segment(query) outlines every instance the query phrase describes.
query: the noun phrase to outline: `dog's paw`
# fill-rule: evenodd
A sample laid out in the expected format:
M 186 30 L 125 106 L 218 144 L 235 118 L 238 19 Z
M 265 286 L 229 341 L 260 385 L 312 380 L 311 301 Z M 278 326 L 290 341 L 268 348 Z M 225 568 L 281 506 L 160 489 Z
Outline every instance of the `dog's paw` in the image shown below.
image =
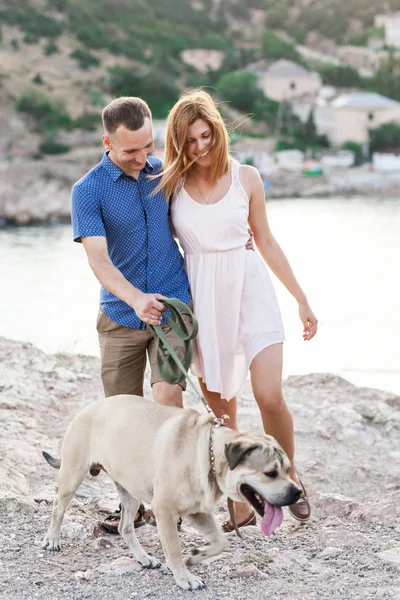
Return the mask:
M 60 548 L 59 538 L 49 538 L 46 536 L 43 541 L 41 548 L 50 551 L 59 552 Z
M 161 566 L 161 562 L 157 559 L 151 556 L 147 555 L 141 558 L 141 559 L 137 561 L 142 565 L 143 568 L 149 569 L 153 569 L 160 568 Z
M 192 591 L 206 588 L 205 584 L 201 578 L 190 573 L 188 575 L 179 577 L 175 576 L 176 581 L 181 588 L 185 590 Z

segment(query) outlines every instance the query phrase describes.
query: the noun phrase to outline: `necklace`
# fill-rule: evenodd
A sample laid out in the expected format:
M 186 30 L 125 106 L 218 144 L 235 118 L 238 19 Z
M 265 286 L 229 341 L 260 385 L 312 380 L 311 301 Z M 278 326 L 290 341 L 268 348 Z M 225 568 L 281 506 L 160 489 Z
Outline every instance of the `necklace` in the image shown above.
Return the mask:
M 203 199 L 205 204 L 211 204 L 211 201 L 215 191 L 217 184 L 216 182 L 215 185 L 214 185 L 209 196 L 207 197 L 205 197 L 201 190 L 199 186 L 196 178 L 194 174 L 193 177 L 198 190 L 200 194 Z

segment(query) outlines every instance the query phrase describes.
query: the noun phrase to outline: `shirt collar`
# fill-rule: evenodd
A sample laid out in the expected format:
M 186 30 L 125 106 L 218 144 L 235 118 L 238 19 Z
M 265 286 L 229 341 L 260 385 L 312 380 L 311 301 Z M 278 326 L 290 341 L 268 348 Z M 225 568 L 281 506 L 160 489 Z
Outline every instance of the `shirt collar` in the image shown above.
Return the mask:
M 102 158 L 101 163 L 113 181 L 117 181 L 121 176 L 126 175 L 108 156 L 109 151 L 106 151 Z M 151 173 L 154 167 L 148 159 L 145 166 L 142 170 L 145 174 Z

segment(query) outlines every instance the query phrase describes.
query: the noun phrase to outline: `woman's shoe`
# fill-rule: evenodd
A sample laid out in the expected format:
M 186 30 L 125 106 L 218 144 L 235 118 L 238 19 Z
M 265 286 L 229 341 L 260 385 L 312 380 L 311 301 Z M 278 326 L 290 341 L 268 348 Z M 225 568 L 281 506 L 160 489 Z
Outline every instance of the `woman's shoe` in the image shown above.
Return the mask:
M 252 525 L 253 526 L 255 526 L 257 522 L 255 513 L 253 510 L 248 517 L 243 521 L 237 524 L 238 529 L 239 528 Z M 222 523 L 222 529 L 224 533 L 229 533 L 235 530 L 234 526 L 228 521 L 226 521 Z
M 108 516 L 100 525 L 101 528 L 108 533 L 118 534 L 118 527 L 120 522 L 121 516 L 121 504 L 118 509 L 113 513 Z M 146 520 L 144 518 L 146 512 L 143 504 L 141 503 L 138 509 L 136 517 L 134 521 L 134 528 L 138 528 L 146 524 Z
M 300 486 L 302 489 L 302 495 L 297 502 L 289 506 L 289 511 L 292 516 L 297 520 L 301 522 L 309 521 L 311 514 L 311 507 L 307 495 L 306 491 L 300 479 L 299 480 Z

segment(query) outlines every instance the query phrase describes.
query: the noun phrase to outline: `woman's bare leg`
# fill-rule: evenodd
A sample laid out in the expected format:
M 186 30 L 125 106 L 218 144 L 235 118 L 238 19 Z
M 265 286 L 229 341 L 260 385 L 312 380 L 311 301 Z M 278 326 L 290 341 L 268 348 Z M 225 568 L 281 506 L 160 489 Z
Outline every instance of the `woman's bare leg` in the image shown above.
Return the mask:
M 227 426 L 233 429 L 237 430 L 237 402 L 235 397 L 228 401 L 221 398 L 221 395 L 217 393 L 208 391 L 206 386 L 202 379 L 199 378 L 199 383 L 203 394 L 207 402 L 213 411 L 216 417 L 221 417 L 224 415 L 228 415 L 229 419 Z M 235 502 L 234 505 L 236 519 L 238 523 L 245 521 L 249 515 L 249 506 L 247 502 L 241 503 Z
M 265 433 L 271 435 L 276 439 L 288 456 L 291 464 L 291 477 L 298 482 L 294 460 L 294 434 L 292 417 L 283 397 L 282 386 L 283 344 L 273 344 L 259 352 L 252 362 L 250 368 L 252 389 L 260 410 Z

